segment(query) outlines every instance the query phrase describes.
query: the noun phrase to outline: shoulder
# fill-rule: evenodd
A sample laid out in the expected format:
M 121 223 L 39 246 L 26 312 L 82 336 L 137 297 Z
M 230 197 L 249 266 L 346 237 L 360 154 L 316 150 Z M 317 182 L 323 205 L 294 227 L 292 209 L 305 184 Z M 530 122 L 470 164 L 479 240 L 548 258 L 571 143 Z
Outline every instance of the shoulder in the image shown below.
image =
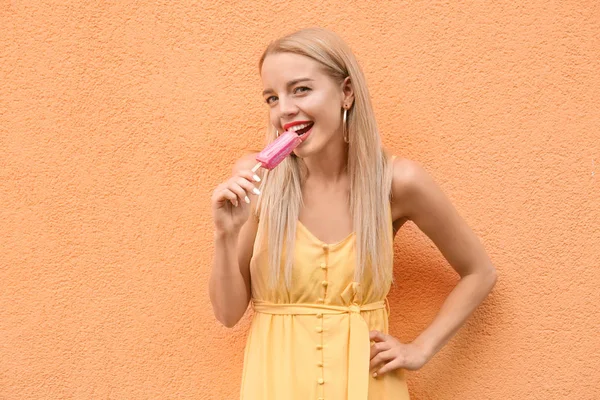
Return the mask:
M 428 174 L 423 166 L 419 162 L 404 158 L 397 157 L 393 160 L 392 171 L 392 193 L 393 197 L 400 198 L 419 188 L 424 179 L 428 179 Z
M 393 160 L 392 171 L 392 178 L 391 191 L 393 219 L 410 218 L 415 206 L 433 189 L 436 189 L 436 185 L 431 176 L 419 162 L 401 157 L 397 157 Z

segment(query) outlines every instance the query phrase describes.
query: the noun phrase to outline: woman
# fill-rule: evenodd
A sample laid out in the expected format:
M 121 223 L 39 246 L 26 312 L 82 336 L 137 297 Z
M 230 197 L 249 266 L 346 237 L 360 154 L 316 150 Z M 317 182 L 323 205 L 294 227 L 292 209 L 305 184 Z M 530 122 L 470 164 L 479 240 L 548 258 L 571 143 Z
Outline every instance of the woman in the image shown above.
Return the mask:
M 296 32 L 271 43 L 258 63 L 269 113 L 269 142 L 285 131 L 294 129 L 303 141 L 276 169 L 253 174 L 256 152 L 243 157 L 234 165 L 233 176 L 214 190 L 212 202 L 215 231 L 215 256 L 210 282 L 210 296 L 216 318 L 227 327 L 236 325 L 251 301 L 255 310 L 246 346 L 240 399 L 264 400 L 311 399 L 409 399 L 404 370 L 417 370 L 435 355 L 490 292 L 496 281 L 495 270 L 481 244 L 430 176 L 416 162 L 386 155 L 381 144 L 364 76 L 350 49 L 334 32 L 314 27 Z M 436 245 L 461 278 L 431 325 L 411 343 L 402 343 L 388 334 L 388 310 L 385 301 L 392 279 L 394 235 L 407 220 L 413 221 Z

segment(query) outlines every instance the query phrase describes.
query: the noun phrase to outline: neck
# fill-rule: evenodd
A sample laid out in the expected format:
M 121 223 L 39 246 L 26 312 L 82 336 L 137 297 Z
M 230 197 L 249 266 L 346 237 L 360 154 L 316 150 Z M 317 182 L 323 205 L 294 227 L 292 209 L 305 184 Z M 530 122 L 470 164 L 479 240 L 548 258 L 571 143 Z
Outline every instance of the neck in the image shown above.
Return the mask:
M 347 171 L 348 151 L 347 146 L 342 145 L 340 146 L 329 146 L 319 153 L 303 159 L 306 175 L 306 180 L 310 180 L 314 183 L 327 185 L 340 183 L 347 175 Z

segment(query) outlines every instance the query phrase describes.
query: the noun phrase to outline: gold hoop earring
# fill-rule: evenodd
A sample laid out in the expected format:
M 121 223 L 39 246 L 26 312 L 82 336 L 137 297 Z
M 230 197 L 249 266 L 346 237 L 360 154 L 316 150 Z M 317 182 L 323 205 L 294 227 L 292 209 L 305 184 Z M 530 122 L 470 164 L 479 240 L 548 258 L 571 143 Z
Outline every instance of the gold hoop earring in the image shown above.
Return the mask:
M 347 129 L 347 110 L 348 109 L 344 108 L 343 121 L 343 129 L 344 141 L 345 143 L 349 143 L 349 141 Z

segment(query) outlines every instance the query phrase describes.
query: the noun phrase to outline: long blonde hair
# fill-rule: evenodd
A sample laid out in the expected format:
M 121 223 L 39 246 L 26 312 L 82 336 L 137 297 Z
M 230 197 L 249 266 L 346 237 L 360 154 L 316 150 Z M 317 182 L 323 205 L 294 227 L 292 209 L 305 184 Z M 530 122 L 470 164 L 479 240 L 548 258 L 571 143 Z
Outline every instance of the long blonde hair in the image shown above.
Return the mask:
M 387 157 L 383 150 L 369 94 L 364 76 L 353 53 L 337 34 L 322 28 L 309 28 L 295 32 L 270 43 L 260 59 L 259 72 L 267 55 L 278 53 L 292 53 L 308 57 L 320 63 L 328 75 L 340 84 L 349 76 L 354 90 L 354 103 L 347 115 L 347 129 L 349 142 L 347 171 L 350 179 L 349 203 L 356 237 L 356 263 L 354 281 L 362 282 L 365 266 L 370 266 L 376 293 L 382 293 L 386 285 L 392 282 L 393 248 L 393 235 L 390 211 L 391 175 Z M 256 214 L 260 222 L 257 240 L 266 240 L 270 270 L 270 285 L 280 284 L 282 261 L 285 257 L 283 268 L 286 288 L 291 286 L 293 251 L 285 251 L 294 247 L 298 216 L 302 205 L 302 192 L 303 174 L 299 159 L 293 154 L 274 169 L 265 173 L 261 195 L 258 200 Z M 267 142 L 276 139 L 276 132 L 269 122 L 267 130 Z

